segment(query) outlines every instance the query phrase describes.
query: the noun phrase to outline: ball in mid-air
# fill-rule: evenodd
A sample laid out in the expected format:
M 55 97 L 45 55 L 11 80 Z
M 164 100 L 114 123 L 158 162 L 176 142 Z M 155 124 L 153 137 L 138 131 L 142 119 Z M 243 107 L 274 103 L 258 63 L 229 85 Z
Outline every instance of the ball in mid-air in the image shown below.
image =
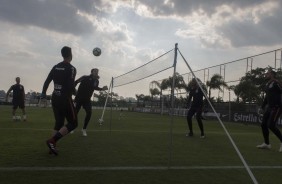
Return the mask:
M 100 56 L 101 54 L 101 49 L 97 47 L 93 49 L 93 55 L 96 56 Z

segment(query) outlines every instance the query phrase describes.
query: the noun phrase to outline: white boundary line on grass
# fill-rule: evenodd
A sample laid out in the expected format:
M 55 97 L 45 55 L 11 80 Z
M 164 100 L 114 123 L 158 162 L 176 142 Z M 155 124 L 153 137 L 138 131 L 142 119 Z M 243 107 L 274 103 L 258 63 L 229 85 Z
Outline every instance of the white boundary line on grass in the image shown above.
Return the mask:
M 141 133 L 169 133 L 166 131 L 143 131 L 127 130 L 117 129 L 115 130 L 111 130 L 113 132 L 124 132 Z M 43 129 L 37 128 L 0 128 L 0 130 L 24 130 L 41 131 L 54 131 L 51 129 L 47 129 L 41 128 Z M 106 129 L 102 130 L 96 129 L 87 129 L 87 132 L 106 132 L 111 131 Z M 212 134 L 216 134 L 225 135 L 227 134 L 223 131 L 207 131 L 209 133 L 206 135 Z M 250 135 L 255 134 L 257 133 L 243 132 L 235 132 L 237 133 L 232 133 L 232 135 L 245 135 L 243 134 Z M 79 132 L 82 130 L 78 129 L 75 129 L 74 132 Z M 175 132 L 175 134 L 181 134 L 181 132 Z M 187 134 L 185 133 L 187 132 L 182 132 L 183 135 Z
M 169 167 L 163 166 L 139 166 L 141 167 L 136 166 L 136 167 L 125 166 L 123 167 L 0 167 L 0 171 L 123 171 L 128 170 L 126 171 L 143 170 L 216 170 L 237 169 L 245 169 L 245 167 L 243 166 L 172 166 L 168 168 Z M 255 169 L 282 169 L 282 166 L 250 166 L 250 168 Z

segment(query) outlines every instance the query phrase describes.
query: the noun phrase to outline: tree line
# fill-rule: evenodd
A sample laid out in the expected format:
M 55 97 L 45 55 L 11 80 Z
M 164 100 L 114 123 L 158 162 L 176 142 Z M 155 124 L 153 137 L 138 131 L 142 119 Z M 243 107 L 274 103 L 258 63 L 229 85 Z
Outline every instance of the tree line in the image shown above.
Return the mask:
M 256 103 L 261 104 L 265 94 L 264 87 L 266 83 L 265 74 L 266 70 L 270 69 L 270 67 L 267 68 L 257 68 L 247 72 L 246 74 L 237 81 L 240 82 L 236 85 L 229 85 L 225 82 L 223 77 L 219 74 L 214 74 L 206 83 L 202 83 L 202 87 L 206 93 L 208 97 L 211 102 L 223 102 L 223 99 L 220 97 L 211 96 L 212 90 L 216 90 L 223 91 L 225 87 L 228 90 L 233 91 L 236 96 L 236 99 L 234 99 L 234 102 L 239 103 Z M 150 86 L 156 86 L 151 88 L 150 89 L 150 96 L 146 96 L 142 94 L 136 95 L 137 101 L 142 101 L 152 99 L 156 97 L 160 99 L 165 95 L 163 95 L 164 91 L 171 90 L 172 86 L 173 76 L 168 78 L 161 81 L 152 81 Z M 185 94 L 189 93 L 191 86 L 189 81 L 186 85 L 183 76 L 178 73 L 175 73 L 175 90 L 177 95 L 179 91 L 184 91 Z M 277 72 L 277 79 L 282 81 L 282 73 L 281 69 L 277 69 L 276 74 Z M 175 100 L 181 103 L 185 103 L 185 99 L 181 96 Z
M 236 99 L 233 99 L 233 102 L 240 103 L 254 103 L 261 104 L 265 94 L 264 91 L 264 87 L 267 82 L 265 78 L 265 71 L 270 68 L 256 68 L 249 71 L 242 77 L 238 81 L 238 85 L 229 85 L 220 74 L 215 74 L 205 83 L 201 83 L 202 87 L 207 95 L 211 102 L 223 102 L 222 97 L 218 96 L 212 96 L 212 91 L 215 90 L 223 91 L 225 89 L 233 91 L 236 96 Z M 173 81 L 173 77 L 169 77 L 160 81 L 152 81 L 150 86 L 156 86 L 149 89 L 150 95 L 139 94 L 135 94 L 136 100 L 125 100 L 124 98 L 120 98 L 118 94 L 113 92 L 109 94 L 110 98 L 109 103 L 113 102 L 115 106 L 127 106 L 131 103 L 135 103 L 138 106 L 144 106 L 149 105 L 153 106 L 154 102 L 158 101 L 157 104 L 159 107 L 163 100 L 168 101 L 170 100 L 168 96 L 163 93 L 171 90 Z M 188 94 L 191 88 L 191 82 L 185 83 L 183 76 L 178 73 L 175 73 L 175 85 L 174 87 L 176 94 L 175 102 L 176 106 L 185 106 L 186 102 L 186 94 Z M 99 93 L 94 95 L 98 100 L 92 101 L 94 105 L 103 106 L 106 100 L 107 95 L 107 91 L 99 91 Z M 36 92 L 29 92 L 29 96 L 33 99 L 39 99 L 40 94 Z M 282 72 L 281 68 L 276 70 L 278 80 L 282 81 Z M 185 94 L 184 97 L 177 94 Z M 50 95 L 48 95 L 48 99 L 52 99 Z

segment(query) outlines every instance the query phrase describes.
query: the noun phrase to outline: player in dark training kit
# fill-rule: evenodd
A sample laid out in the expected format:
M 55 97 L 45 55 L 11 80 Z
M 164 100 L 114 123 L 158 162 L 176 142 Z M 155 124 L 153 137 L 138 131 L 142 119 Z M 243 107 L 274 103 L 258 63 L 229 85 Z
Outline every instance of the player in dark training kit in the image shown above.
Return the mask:
M 6 101 L 8 101 L 8 97 L 11 91 L 13 91 L 13 98 L 12 102 L 13 106 L 12 115 L 14 117 L 12 117 L 15 122 L 16 118 L 15 114 L 18 107 L 21 109 L 22 109 L 23 116 L 23 120 L 26 121 L 25 103 L 25 93 L 24 86 L 20 84 L 20 77 L 16 77 L 16 84 L 12 85 L 7 92 L 6 97 Z
M 198 123 L 199 129 L 200 127 L 201 134 L 200 138 L 205 138 L 204 129 L 202 121 L 203 102 L 203 99 L 204 95 L 197 83 L 196 80 L 197 79 L 192 79 L 191 84 L 191 89 L 189 93 L 188 100 L 188 105 L 192 104 L 191 105 L 188 111 L 187 116 L 187 120 L 189 131 L 190 132 L 185 135 L 192 137 L 193 135 L 192 122 L 192 118 L 196 112 L 196 118 Z M 192 103 L 191 103 L 192 97 L 193 99 Z
M 98 87 L 99 85 L 99 74 L 98 76 L 99 70 L 96 68 L 95 68 L 91 70 L 91 74 L 87 76 L 86 75 L 81 77 L 77 80 L 75 82 L 75 87 L 79 82 L 80 84 L 75 98 L 76 110 L 78 114 L 82 106 L 83 107 L 86 113 L 85 120 L 84 118 L 84 123 L 82 131 L 83 136 L 87 136 L 86 129 L 91 117 L 92 113 L 91 97 L 92 97 L 94 90 L 98 90 L 99 91 L 108 89 L 106 85 L 102 88 Z
M 74 83 L 76 74 L 76 69 L 70 63 L 72 59 L 72 52 L 70 47 L 65 47 L 61 48 L 61 53 L 64 60 L 53 67 L 48 76 L 44 84 L 42 92 L 42 97 L 46 97 L 46 92 L 51 81 L 53 81 L 54 85 L 54 89 L 52 95 L 52 106 L 55 119 L 55 123 L 54 132 L 52 137 L 46 141 L 47 145 L 50 149 L 50 153 L 57 155 L 58 153 L 56 146 L 57 141 L 59 140 L 77 127 L 77 117 L 76 113 L 72 99 L 72 95 L 75 91 L 75 87 Z M 68 124 L 64 125 L 64 122 L 65 118 Z
M 282 136 L 280 131 L 277 127 L 276 125 L 277 121 L 280 116 L 282 111 L 281 108 L 281 99 L 282 87 L 280 83 L 276 78 L 276 72 L 269 69 L 267 73 L 265 74 L 268 81 L 265 88 L 265 92 L 266 94 L 261 108 L 264 112 L 261 126 L 263 135 L 264 141 L 261 145 L 257 145 L 257 148 L 262 149 L 270 149 L 271 147 L 269 140 L 269 129 L 273 132 L 280 142 L 280 147 L 279 152 L 282 152 Z

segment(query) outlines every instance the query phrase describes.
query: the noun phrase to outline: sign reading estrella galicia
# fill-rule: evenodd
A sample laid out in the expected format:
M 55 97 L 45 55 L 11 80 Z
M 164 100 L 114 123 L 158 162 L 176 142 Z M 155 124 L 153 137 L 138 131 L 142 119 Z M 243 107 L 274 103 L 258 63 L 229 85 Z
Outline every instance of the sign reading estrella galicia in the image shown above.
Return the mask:
M 234 113 L 233 118 L 234 121 L 236 122 L 240 121 L 238 122 L 248 122 L 257 123 L 257 122 L 261 123 L 262 121 L 262 117 L 258 115 L 251 113 L 245 114 L 247 113 Z

